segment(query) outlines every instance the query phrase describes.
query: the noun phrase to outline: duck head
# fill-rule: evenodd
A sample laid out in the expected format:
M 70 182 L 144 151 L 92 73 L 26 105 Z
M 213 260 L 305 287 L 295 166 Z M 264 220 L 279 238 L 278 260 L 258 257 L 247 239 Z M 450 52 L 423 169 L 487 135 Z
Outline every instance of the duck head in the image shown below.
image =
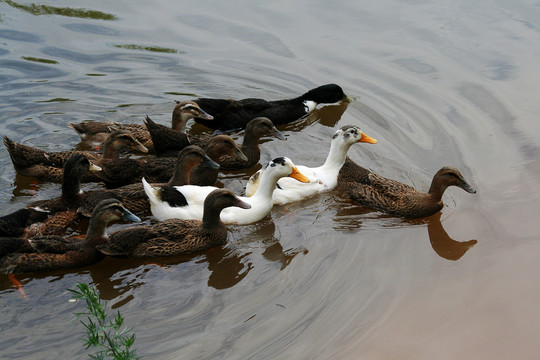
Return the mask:
M 463 177 L 459 170 L 456 169 L 456 168 L 445 166 L 438 171 L 434 176 L 432 182 L 429 192 L 439 200 L 447 187 L 452 186 L 456 186 L 460 188 L 469 193 L 475 194 L 476 190 L 470 185 L 466 181 Z
M 182 150 L 179 154 L 177 160 L 177 164 L 183 164 L 179 166 L 182 166 L 191 168 L 195 166 L 200 165 L 214 169 L 219 169 L 221 166 L 211 159 L 199 146 L 193 145 L 189 145 Z
M 344 100 L 348 102 L 353 100 L 345 94 L 343 90 L 339 85 L 333 84 L 326 84 L 313 89 L 301 96 L 304 101 L 312 101 L 318 104 L 329 104 Z
M 199 107 L 199 105 L 192 101 L 182 101 L 177 103 L 172 114 L 172 127 L 174 130 L 184 132 L 187 121 L 191 119 L 196 118 L 207 120 L 213 120 L 213 116 L 207 113 Z
M 133 214 L 117 199 L 112 198 L 103 200 L 97 204 L 92 213 L 86 237 L 89 241 L 89 245 L 93 247 L 108 240 L 105 230 L 110 222 L 118 220 L 122 220 L 140 222 L 140 218 Z
M 223 135 L 217 135 L 213 137 L 208 145 L 208 151 L 211 157 L 217 160 L 223 155 L 231 155 L 235 157 L 244 161 L 248 161 L 248 159 L 242 151 L 238 145 L 230 136 L 221 134 Z
M 224 189 L 217 189 L 211 192 L 206 198 L 204 203 L 204 207 L 211 206 L 217 209 L 221 210 L 227 207 L 238 207 L 243 209 L 247 209 L 251 208 L 251 205 L 239 199 L 231 190 L 223 188 Z
M 341 143 L 349 146 L 355 143 L 360 142 L 368 143 L 373 144 L 377 143 L 376 139 L 370 137 L 362 132 L 362 131 L 359 127 L 352 125 L 346 125 L 336 131 L 332 138 L 332 143 Z
M 281 140 L 286 140 L 285 136 L 278 130 L 270 119 L 266 117 L 258 117 L 251 120 L 246 126 L 246 134 L 248 133 L 252 134 L 255 138 L 259 139 L 264 136 L 272 136 L 277 138 Z
M 289 177 L 293 178 L 303 183 L 308 183 L 311 181 L 298 170 L 294 164 L 289 158 L 285 157 L 278 157 L 267 163 L 263 169 L 263 177 L 265 173 L 269 173 L 273 178 Z
M 126 130 L 113 130 L 109 135 L 106 140 L 104 144 L 104 148 L 103 152 L 105 158 L 113 158 L 118 156 L 122 151 L 127 150 L 134 150 L 146 153 L 148 152 L 148 149 L 137 140 L 130 131 Z

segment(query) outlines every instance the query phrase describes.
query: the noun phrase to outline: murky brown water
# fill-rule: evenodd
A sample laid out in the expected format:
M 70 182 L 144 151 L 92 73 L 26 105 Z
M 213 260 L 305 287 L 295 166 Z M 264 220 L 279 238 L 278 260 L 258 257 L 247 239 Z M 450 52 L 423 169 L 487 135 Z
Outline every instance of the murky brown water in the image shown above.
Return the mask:
M 250 226 L 232 228 L 229 245 L 200 254 L 151 262 L 111 259 L 76 271 L 18 276 L 28 298 L 12 287 L 6 276 L 0 276 L 0 358 L 88 358 L 82 345 L 83 329 L 73 316 L 83 305 L 69 302 L 67 289 L 82 281 L 94 284 L 112 308 L 120 310 L 137 335 L 138 354 L 155 359 L 537 359 L 540 332 L 539 241 L 539 105 L 540 4 L 522 1 L 458 3 L 385 0 L 377 3 L 275 2 L 173 3 L 162 1 L 144 3 L 96 1 L 76 4 L 82 9 L 62 13 L 58 2 L 50 2 L 41 10 L 10 1 L 0 3 L 0 130 L 16 141 L 54 151 L 73 149 L 80 139 L 65 123 L 85 119 L 141 122 L 145 114 L 168 124 L 175 99 L 188 99 L 194 96 L 276 99 L 295 96 L 315 86 L 335 82 L 357 100 L 348 106 L 323 107 L 311 118 L 282 127 L 288 141 L 268 140 L 262 146 L 262 162 L 283 154 L 299 164 L 314 165 L 324 162 L 331 135 L 339 125 L 355 124 L 380 141 L 378 145 L 353 145 L 349 154 L 357 162 L 381 174 L 427 190 L 433 174 L 443 165 L 456 166 L 479 192 L 475 195 L 449 188 L 442 214 L 411 222 L 353 206 L 334 192 L 274 210 L 267 219 Z M 59 194 L 58 184 L 41 184 L 16 176 L 4 147 L 0 148 L 2 215 L 19 208 L 30 201 Z M 240 193 L 251 171 L 226 175 L 221 182 Z M 101 11 L 88 14 L 82 8 Z

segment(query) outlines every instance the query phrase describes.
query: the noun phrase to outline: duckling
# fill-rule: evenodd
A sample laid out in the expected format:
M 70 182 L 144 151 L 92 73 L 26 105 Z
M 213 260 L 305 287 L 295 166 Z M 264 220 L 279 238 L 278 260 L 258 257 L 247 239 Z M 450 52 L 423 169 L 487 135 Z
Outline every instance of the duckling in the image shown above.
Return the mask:
M 306 198 L 321 192 L 330 190 L 336 187 L 338 174 L 340 169 L 344 163 L 348 149 L 355 143 L 361 142 L 374 144 L 378 141 L 363 133 L 361 129 L 353 125 L 346 125 L 336 131 L 332 138 L 329 152 L 325 163 L 321 166 L 313 168 L 305 166 L 299 165 L 298 169 L 310 179 L 309 183 L 301 183 L 285 178 L 279 180 L 273 194 L 273 203 L 279 205 L 290 203 Z M 246 196 L 252 196 L 259 186 L 260 173 L 256 172 L 249 180 L 246 186 Z
M 199 118 L 195 118 L 195 121 L 204 125 L 210 128 L 222 131 L 234 129 L 244 128 L 251 119 L 258 117 L 267 117 L 271 119 L 276 126 L 294 121 L 305 116 L 319 104 L 328 103 L 335 103 L 339 101 L 352 101 L 349 97 L 345 95 L 341 87 L 335 84 L 327 84 L 313 89 L 302 95 L 296 98 L 276 101 L 267 101 L 263 99 L 253 98 L 249 98 L 241 100 L 223 99 L 199 98 L 194 100 L 200 107 L 214 116 L 214 121 L 209 121 Z
M 120 200 L 127 209 L 136 214 L 142 214 L 150 211 L 150 204 L 143 188 L 143 184 L 140 182 L 133 184 L 126 185 L 116 189 L 91 191 L 86 194 L 79 210 L 85 216 L 89 216 L 97 203 L 106 198 L 116 198 Z M 201 148 L 197 146 L 192 145 L 183 149 L 179 154 L 176 160 L 174 167 L 173 175 L 167 183 L 153 185 L 155 186 L 180 186 L 190 184 L 190 175 L 191 171 L 195 166 L 199 166 L 211 172 L 215 170 L 219 169 L 219 165 L 209 158 Z
M 230 208 L 250 209 L 250 205 L 239 199 L 229 189 L 216 189 L 211 192 L 204 201 L 204 214 L 201 221 L 172 219 L 151 225 L 128 228 L 111 234 L 109 242 L 99 245 L 97 249 L 106 255 L 134 257 L 141 258 L 148 257 L 171 256 L 199 251 L 218 246 L 225 243 L 227 239 L 227 229 L 220 219 L 220 214 L 223 209 Z
M 272 210 L 272 193 L 279 178 L 290 177 L 301 182 L 309 182 L 308 178 L 299 172 L 291 160 L 285 157 L 280 157 L 271 161 L 263 167 L 260 178 L 260 185 L 256 192 L 250 197 L 238 197 L 243 201 L 251 205 L 251 209 L 240 209 L 234 208 L 222 210 L 221 219 L 225 224 L 245 225 L 253 223 L 265 217 Z M 203 214 L 203 202 L 207 195 L 217 188 L 209 186 L 202 187 L 190 185 L 175 187 L 151 187 L 143 178 L 143 184 L 150 201 L 152 214 L 159 220 L 164 220 L 173 218 L 201 220 Z
M 79 154 L 74 154 L 66 161 L 63 171 L 62 191 L 60 197 L 47 200 L 42 200 L 31 202 L 25 208 L 4 216 L 0 218 L 0 236 L 20 236 L 31 237 L 37 234 L 46 235 L 58 235 L 63 233 L 67 227 L 78 217 L 77 210 L 86 195 L 80 190 L 81 179 L 89 170 L 96 171 L 100 171 L 101 169 L 89 161 L 85 155 Z
M 103 153 L 99 154 L 77 151 L 47 152 L 40 149 L 17 143 L 4 136 L 4 143 L 7 149 L 16 171 L 20 175 L 37 178 L 44 181 L 61 182 L 63 178 L 63 173 L 62 168 L 67 160 L 74 154 L 82 154 L 95 164 L 99 166 L 106 159 L 118 159 L 121 152 L 127 149 L 134 149 L 145 153 L 147 150 L 129 131 L 123 130 L 119 130 L 111 132 L 103 145 Z M 87 173 L 81 180 L 82 182 L 99 181 L 95 174 Z
M 131 124 L 109 123 L 90 121 L 79 123 L 68 123 L 68 126 L 76 131 L 84 142 L 86 141 L 102 143 L 107 137 L 110 132 L 114 130 L 128 130 L 132 132 L 138 140 L 148 148 L 152 146 L 152 140 L 146 128 L 143 124 Z M 172 114 L 172 129 L 177 131 L 184 132 L 186 123 L 190 119 L 197 117 L 209 121 L 214 118 L 202 110 L 199 105 L 192 101 L 183 101 L 176 104 Z
M 387 179 L 356 164 L 348 157 L 339 173 L 338 180 L 338 190 L 356 204 L 375 209 L 393 215 L 409 218 L 416 218 L 425 217 L 436 213 L 443 208 L 442 195 L 448 186 L 457 186 L 469 193 L 477 193 L 465 180 L 462 175 L 455 167 L 442 167 L 434 176 L 428 193 L 422 193 L 410 186 L 391 179 Z
M 73 238 L 52 237 L 29 239 L 14 238 L 0 239 L 0 273 L 7 273 L 37 272 L 78 267 L 95 263 L 104 256 L 96 250 L 96 246 L 108 241 L 106 230 L 107 225 L 112 221 L 121 219 L 140 222 L 138 217 L 132 214 L 116 199 L 109 199 L 101 202 L 96 207 L 91 217 L 85 239 Z

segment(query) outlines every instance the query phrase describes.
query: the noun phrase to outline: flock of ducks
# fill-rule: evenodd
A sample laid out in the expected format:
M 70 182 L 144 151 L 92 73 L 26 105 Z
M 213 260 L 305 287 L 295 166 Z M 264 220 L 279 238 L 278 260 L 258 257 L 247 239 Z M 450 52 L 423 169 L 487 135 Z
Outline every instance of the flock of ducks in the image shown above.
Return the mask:
M 286 138 L 275 126 L 303 118 L 318 105 L 350 100 L 338 85 L 329 84 L 312 89 L 298 98 L 274 101 L 252 98 L 237 100 L 201 98 L 177 103 L 173 111 L 171 128 L 158 124 L 147 116 L 143 124 L 104 123 L 92 121 L 67 125 L 78 133 L 83 141 L 102 143 L 102 153 L 76 151 L 48 152 L 15 142 L 4 136 L 4 142 L 17 173 L 43 181 L 62 183 L 61 197 L 33 202 L 25 207 L 0 218 L 0 273 L 34 272 L 88 265 L 98 261 L 107 255 L 140 258 L 177 255 L 206 249 L 223 244 L 227 239 L 227 224 L 245 225 L 256 222 L 268 215 L 273 206 L 295 202 L 335 188 L 354 203 L 394 215 L 405 217 L 426 217 L 443 209 L 442 196 L 448 186 L 457 186 L 470 193 L 476 193 L 456 168 L 444 167 L 435 174 L 429 192 L 422 193 L 407 185 L 378 175 L 354 163 L 346 154 L 354 143 L 374 144 L 378 141 L 368 136 L 357 126 L 347 125 L 337 130 L 331 139 L 329 152 L 324 163 L 317 167 L 297 166 L 288 157 L 278 157 L 267 163 L 248 180 L 244 196 L 239 196 L 228 189 L 214 187 L 220 171 L 248 169 L 260 162 L 259 140 L 264 137 Z M 129 227 L 107 235 L 106 230 L 109 223 L 120 219 L 138 222 L 140 216 L 149 212 L 157 221 L 151 224 Z M 66 230 L 83 216 L 91 218 L 84 238 L 65 238 Z M 218 136 L 186 134 L 186 123 L 191 119 L 218 131 Z M 107 188 L 85 192 L 81 191 L 81 182 L 103 182 Z M 242 146 L 222 132 L 238 129 L 245 130 Z M 152 157 L 131 158 L 124 156 L 124 152 L 155 153 Z

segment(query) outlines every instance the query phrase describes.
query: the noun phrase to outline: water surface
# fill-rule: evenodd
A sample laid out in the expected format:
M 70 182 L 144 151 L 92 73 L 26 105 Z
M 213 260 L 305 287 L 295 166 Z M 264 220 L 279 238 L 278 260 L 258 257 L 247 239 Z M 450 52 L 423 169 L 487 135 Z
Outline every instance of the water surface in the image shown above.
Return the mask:
M 27 3 L 0 1 L 0 133 L 22 143 L 54 152 L 76 148 L 80 138 L 65 124 L 85 120 L 141 122 L 146 114 L 167 125 L 175 101 L 201 96 L 228 98 L 259 97 L 270 99 L 291 98 L 323 83 L 338 83 L 356 102 L 320 108 L 309 118 L 281 127 L 289 140 L 270 139 L 263 143 L 261 163 L 278 156 L 288 156 L 297 164 L 318 165 L 325 160 L 331 136 L 342 125 L 354 124 L 379 141 L 378 145 L 355 144 L 348 153 L 355 161 L 383 175 L 427 191 L 433 174 L 444 165 L 456 166 L 479 192 L 475 196 L 456 188 L 446 191 L 442 213 L 412 222 L 354 206 L 334 192 L 273 210 L 269 217 L 254 225 L 231 228 L 229 244 L 202 253 L 150 262 L 108 258 L 97 264 L 71 271 L 18 276 L 27 297 L 13 287 L 6 276 L 0 276 L 0 357 L 32 359 L 57 358 L 88 358 L 82 345 L 83 329 L 73 316 L 83 305 L 70 302 L 67 290 L 79 282 L 93 283 L 112 309 L 120 310 L 136 333 L 138 354 L 149 358 L 184 359 L 479 359 L 537 359 L 537 343 L 540 335 L 539 290 L 535 274 L 540 271 L 538 210 L 540 170 L 539 105 L 540 4 L 526 1 L 458 3 L 387 0 L 367 5 L 352 0 L 335 3 L 298 1 L 209 3 L 131 2 Z M 31 201 L 59 195 L 59 186 L 16 176 L 6 150 L 0 148 L 0 197 L 5 215 Z M 221 182 L 239 193 L 253 170 L 223 175 Z M 188 124 L 193 132 L 207 131 L 201 126 Z

